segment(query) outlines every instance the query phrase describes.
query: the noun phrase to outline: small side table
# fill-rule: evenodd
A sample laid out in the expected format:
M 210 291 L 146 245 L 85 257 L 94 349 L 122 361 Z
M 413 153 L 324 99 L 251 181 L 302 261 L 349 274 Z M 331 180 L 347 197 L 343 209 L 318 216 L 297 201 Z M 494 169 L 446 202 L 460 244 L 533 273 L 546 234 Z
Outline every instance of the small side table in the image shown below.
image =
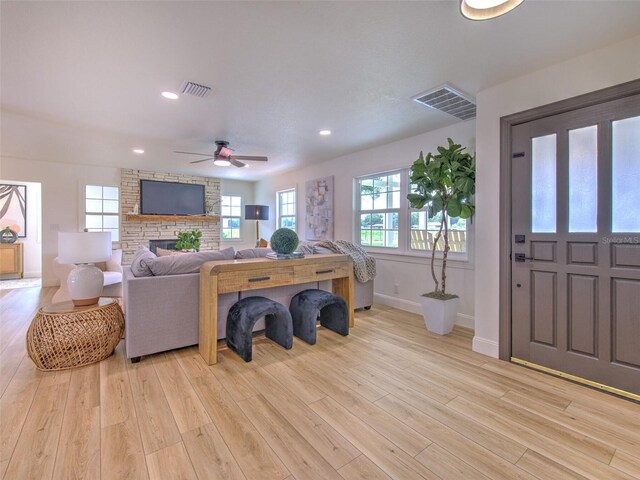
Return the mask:
M 121 339 L 124 329 L 124 315 L 119 303 L 114 299 L 101 297 L 97 305 L 75 308 L 72 302 L 57 303 L 40 309 L 33 320 L 28 330 L 26 339 L 28 355 L 39 370 L 51 371 L 68 369 L 98 362 L 110 356 Z

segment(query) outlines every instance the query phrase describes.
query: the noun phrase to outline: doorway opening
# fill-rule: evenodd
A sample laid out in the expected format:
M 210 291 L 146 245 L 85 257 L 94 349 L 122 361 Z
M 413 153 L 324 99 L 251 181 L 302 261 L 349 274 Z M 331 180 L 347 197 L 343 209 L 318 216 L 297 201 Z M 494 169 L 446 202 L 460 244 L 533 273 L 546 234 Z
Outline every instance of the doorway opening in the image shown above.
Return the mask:
M 17 288 L 23 288 L 42 287 L 42 188 L 41 183 L 0 179 L 0 227 L 3 236 L 0 245 L 0 290 L 7 290 Z

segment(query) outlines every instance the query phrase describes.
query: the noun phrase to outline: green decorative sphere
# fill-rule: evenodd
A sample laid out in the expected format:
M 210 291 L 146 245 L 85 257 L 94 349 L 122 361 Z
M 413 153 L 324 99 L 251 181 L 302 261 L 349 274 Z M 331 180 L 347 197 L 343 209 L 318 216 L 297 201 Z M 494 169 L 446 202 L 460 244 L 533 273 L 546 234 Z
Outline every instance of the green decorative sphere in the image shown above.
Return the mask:
M 291 254 L 295 250 L 299 243 L 299 239 L 297 235 L 293 230 L 286 228 L 278 228 L 273 234 L 270 240 L 273 251 L 279 254 Z

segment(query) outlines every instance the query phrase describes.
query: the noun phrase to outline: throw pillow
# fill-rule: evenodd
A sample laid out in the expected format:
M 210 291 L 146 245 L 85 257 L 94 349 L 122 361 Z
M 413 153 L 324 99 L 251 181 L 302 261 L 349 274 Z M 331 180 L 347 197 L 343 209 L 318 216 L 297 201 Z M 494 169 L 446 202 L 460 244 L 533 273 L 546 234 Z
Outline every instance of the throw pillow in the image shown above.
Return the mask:
M 180 255 L 185 254 L 190 252 L 184 252 L 177 250 L 173 250 L 165 249 L 157 247 L 156 249 L 156 253 L 158 257 L 170 256 L 175 255 Z
M 262 258 L 268 256 L 266 255 L 274 251 L 269 248 L 251 248 L 247 249 L 239 250 L 236 254 L 235 259 L 239 259 Z
M 235 251 L 233 247 L 228 248 L 220 251 L 209 251 L 194 253 L 186 253 L 182 255 L 173 255 L 155 258 L 147 262 L 153 276 L 160 276 L 184 274 L 197 273 L 203 263 L 215 260 L 232 260 L 235 256 Z
M 156 258 L 156 255 L 147 248 L 143 246 L 140 246 L 133 256 L 131 264 L 131 270 L 134 276 L 138 277 L 149 276 L 153 275 L 149 267 L 149 262 Z

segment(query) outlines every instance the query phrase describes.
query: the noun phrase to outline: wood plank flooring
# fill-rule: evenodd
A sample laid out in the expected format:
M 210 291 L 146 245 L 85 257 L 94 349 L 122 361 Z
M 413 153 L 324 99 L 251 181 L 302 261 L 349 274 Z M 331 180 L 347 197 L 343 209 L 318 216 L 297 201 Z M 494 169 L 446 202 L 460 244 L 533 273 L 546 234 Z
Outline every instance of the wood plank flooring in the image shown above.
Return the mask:
M 427 333 L 420 317 L 380 305 L 356 314 L 356 326 L 347 338 L 320 328 L 317 345 L 309 346 L 297 339 L 289 352 L 260 336 L 254 340 L 253 362 L 246 364 L 228 349 L 220 352 L 218 365 L 207 367 L 194 347 L 158 354 L 133 365 L 125 359 L 121 343 L 113 356 L 99 364 L 57 373 L 39 372 L 25 354 L 25 333 L 37 307 L 49 303 L 55 289 L 32 288 L 3 291 L 0 296 L 0 477 L 8 480 L 43 479 L 261 479 L 368 479 L 523 479 L 562 479 L 621 480 L 640 479 L 640 405 L 472 352 L 470 332 L 460 328 L 444 338 Z

